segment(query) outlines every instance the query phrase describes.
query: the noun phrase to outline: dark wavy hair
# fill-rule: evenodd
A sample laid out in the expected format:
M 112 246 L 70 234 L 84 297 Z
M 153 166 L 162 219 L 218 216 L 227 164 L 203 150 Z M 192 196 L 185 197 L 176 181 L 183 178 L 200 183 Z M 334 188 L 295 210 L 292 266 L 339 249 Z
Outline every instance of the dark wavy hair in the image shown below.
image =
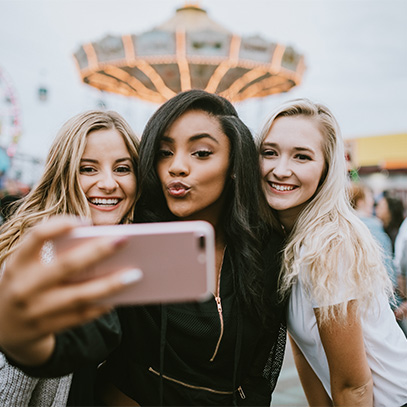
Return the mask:
M 142 192 L 136 208 L 136 220 L 140 222 L 148 222 L 169 221 L 177 219 L 168 208 L 156 170 L 157 155 L 161 139 L 166 131 L 180 116 L 189 111 L 202 111 L 217 119 L 223 131 L 230 140 L 231 147 L 229 173 L 234 175 L 229 177 L 225 189 L 225 205 L 221 219 L 225 233 L 225 239 L 230 255 L 236 290 L 243 303 L 260 311 L 261 285 L 261 260 L 260 251 L 263 235 L 266 231 L 261 220 L 259 207 L 261 198 L 260 170 L 257 150 L 251 132 L 241 120 L 232 104 L 223 97 L 200 90 L 190 90 L 177 95 L 162 105 L 153 115 L 148 122 L 141 138 L 139 172 L 139 184 Z
M 383 192 L 383 199 L 385 199 L 387 203 L 388 208 L 390 215 L 390 220 L 388 224 L 384 225 L 384 230 L 389 236 L 392 242 L 392 247 L 394 252 L 394 247 L 397 234 L 402 223 L 404 219 L 404 208 L 403 201 L 399 198 L 390 194 L 387 190 Z

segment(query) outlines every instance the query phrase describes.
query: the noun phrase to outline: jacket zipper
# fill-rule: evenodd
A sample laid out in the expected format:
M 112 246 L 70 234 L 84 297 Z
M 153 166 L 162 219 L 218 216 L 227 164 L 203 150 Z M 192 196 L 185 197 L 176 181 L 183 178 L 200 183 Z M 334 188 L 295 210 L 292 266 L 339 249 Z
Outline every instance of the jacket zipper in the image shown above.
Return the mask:
M 210 362 L 213 362 L 216 356 L 223 336 L 224 330 L 224 322 L 223 317 L 221 300 L 220 293 L 220 286 L 221 272 L 223 264 L 226 247 L 226 245 L 223 252 L 222 260 L 220 268 L 218 275 L 217 288 L 215 298 L 216 303 L 220 322 L 220 334 L 213 354 L 211 358 L 210 357 Z
M 184 382 L 165 375 L 161 375 L 165 379 L 181 385 L 192 389 L 201 390 L 207 391 L 212 393 L 228 395 L 229 394 L 233 394 L 233 391 L 226 391 L 218 390 L 206 387 L 193 385 Z M 239 394 L 242 399 L 245 399 L 246 397 L 241 386 L 240 385 L 237 389 L 237 390 Z M 158 376 L 161 374 L 151 367 L 149 367 L 149 371 L 153 373 Z

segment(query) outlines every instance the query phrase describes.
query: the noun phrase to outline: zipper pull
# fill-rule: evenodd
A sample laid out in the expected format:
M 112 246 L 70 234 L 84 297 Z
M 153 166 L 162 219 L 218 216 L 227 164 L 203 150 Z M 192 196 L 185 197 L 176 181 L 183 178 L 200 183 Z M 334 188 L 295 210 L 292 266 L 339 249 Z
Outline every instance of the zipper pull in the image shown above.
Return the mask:
M 215 297 L 215 298 L 217 305 L 218 312 L 221 313 L 222 311 L 221 298 L 219 297 Z
M 246 397 L 244 392 L 241 386 L 239 386 L 238 389 L 237 389 L 241 398 L 241 399 L 245 399 Z

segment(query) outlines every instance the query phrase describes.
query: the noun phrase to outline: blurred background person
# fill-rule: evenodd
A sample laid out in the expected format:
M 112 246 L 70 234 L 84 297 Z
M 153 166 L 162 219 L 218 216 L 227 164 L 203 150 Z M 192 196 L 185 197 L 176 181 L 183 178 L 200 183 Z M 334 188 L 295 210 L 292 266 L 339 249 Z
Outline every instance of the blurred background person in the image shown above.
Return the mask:
M 391 238 L 386 232 L 382 221 L 378 217 L 374 215 L 374 209 L 375 203 L 373 191 L 365 184 L 361 182 L 350 182 L 348 192 L 351 205 L 356 211 L 358 216 L 368 228 L 373 236 L 379 243 L 383 251 L 383 260 L 388 273 L 395 287 L 397 284 L 396 268 L 393 259 L 393 248 Z
M 399 307 L 396 311 L 396 315 L 403 330 L 407 337 L 407 217 L 405 217 L 400 227 L 397 235 L 395 240 L 394 257 L 394 261 L 397 269 L 398 277 L 398 291 L 401 298 L 402 302 Z
M 378 201 L 375 209 L 375 213 L 378 218 L 382 221 L 385 232 L 388 234 L 391 240 L 393 253 L 394 253 L 395 240 L 398 233 L 400 227 L 404 219 L 404 208 L 403 203 L 401 199 L 390 195 L 387 191 L 384 191 L 382 197 Z

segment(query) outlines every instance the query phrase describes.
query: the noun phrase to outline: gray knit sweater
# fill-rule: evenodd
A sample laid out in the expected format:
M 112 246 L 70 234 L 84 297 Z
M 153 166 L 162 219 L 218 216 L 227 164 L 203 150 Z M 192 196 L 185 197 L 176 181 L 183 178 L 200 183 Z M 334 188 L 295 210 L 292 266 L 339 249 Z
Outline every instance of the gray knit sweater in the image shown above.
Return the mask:
M 66 406 L 72 378 L 72 374 L 58 378 L 42 379 L 31 377 L 26 375 L 19 369 L 9 364 L 3 354 L 0 353 L 0 406 L 5 407 L 23 407 L 27 406 L 40 407 L 59 407 Z
M 17 368 L 9 364 L 4 355 L 0 352 L 0 407 L 61 407 L 66 406 L 72 378 L 72 374 L 63 377 L 46 379 L 30 377 Z M 46 243 L 43 248 L 41 255 L 43 263 L 52 262 L 53 254 L 53 249 L 50 243 Z M 0 270 L 0 277 L 1 279 L 2 270 Z

